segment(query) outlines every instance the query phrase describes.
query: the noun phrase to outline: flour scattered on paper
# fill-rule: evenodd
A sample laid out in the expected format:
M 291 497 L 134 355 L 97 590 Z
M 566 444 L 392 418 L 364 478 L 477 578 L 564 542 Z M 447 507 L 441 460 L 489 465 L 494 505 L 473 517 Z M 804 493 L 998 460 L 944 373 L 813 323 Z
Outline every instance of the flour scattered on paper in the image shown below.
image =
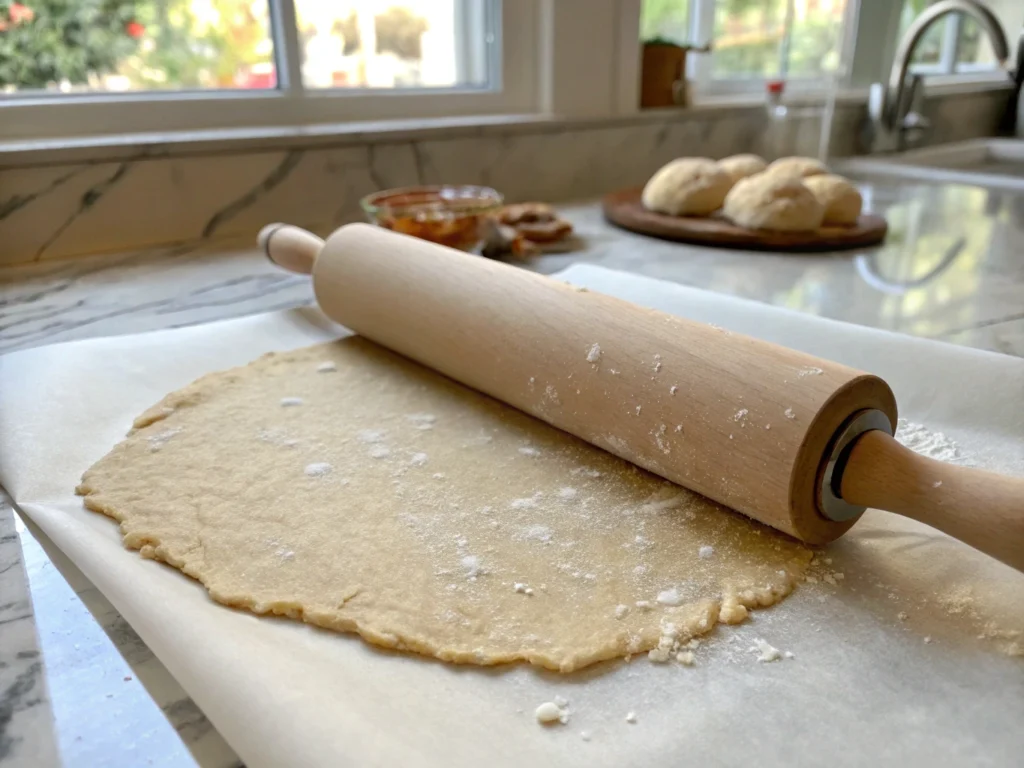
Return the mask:
M 587 362 L 595 364 L 600 360 L 601 354 L 601 349 L 598 343 L 594 343 L 589 350 L 586 357 Z
M 789 652 L 783 652 L 773 646 L 763 639 L 757 638 L 754 646 L 749 649 L 751 652 L 758 653 L 757 661 L 764 663 L 774 662 L 786 658 L 792 658 L 793 654 Z
M 961 453 L 956 442 L 940 432 L 930 430 L 923 425 L 900 418 L 897 425 L 896 438 L 902 445 L 915 452 L 930 458 L 951 463 L 963 463 L 966 459 Z
M 556 723 L 565 724 L 569 721 L 569 712 L 554 701 L 548 701 L 539 705 L 535 711 L 535 717 L 538 722 L 545 725 L 552 725 Z

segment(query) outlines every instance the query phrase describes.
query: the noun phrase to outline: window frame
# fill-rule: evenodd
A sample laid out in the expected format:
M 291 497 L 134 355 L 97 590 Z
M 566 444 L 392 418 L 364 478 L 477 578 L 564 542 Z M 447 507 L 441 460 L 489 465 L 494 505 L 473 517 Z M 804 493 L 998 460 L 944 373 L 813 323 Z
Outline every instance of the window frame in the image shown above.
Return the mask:
M 129 133 L 154 133 L 290 126 L 538 112 L 539 101 L 539 5 L 545 0 L 486 0 L 487 13 L 493 13 L 497 24 L 490 28 L 500 34 L 500 45 L 489 63 L 496 79 L 485 88 L 468 87 L 388 89 L 306 89 L 302 83 L 300 50 L 294 0 L 268 0 L 279 87 L 265 90 L 149 91 L 127 93 L 11 94 L 0 96 L 0 139 L 50 139 L 68 136 L 71 125 L 75 136 L 100 136 Z M 455 0 L 463 25 L 472 11 L 469 0 Z
M 940 61 L 935 64 L 910 64 L 909 73 L 930 77 L 940 76 L 1001 74 L 1000 67 L 995 63 L 958 62 L 962 39 L 961 34 L 966 16 L 962 13 L 956 13 L 946 16 L 940 52 Z M 1005 30 L 1012 48 L 1013 30 Z M 901 35 L 897 29 L 897 38 Z
M 786 71 L 788 66 L 787 55 L 780 45 L 779 58 L 779 78 L 757 77 L 712 77 L 712 54 L 689 54 L 686 71 L 691 72 L 697 98 L 711 98 L 764 93 L 767 82 L 776 79 L 785 79 L 787 93 L 805 94 L 824 90 L 834 77 L 835 73 L 823 72 L 821 77 L 789 77 Z M 690 22 L 689 26 L 691 38 L 699 44 L 713 40 L 716 0 L 690 0 L 689 8 Z M 785 24 L 791 24 L 793 19 L 786 19 Z M 843 42 L 840 34 L 839 45 Z
M 285 88 L 275 91 L 160 92 L 0 97 L 0 143 L 17 150 L 61 144 L 104 147 L 138 144 L 139 135 L 147 135 L 146 143 L 168 147 L 197 137 L 231 139 L 332 134 L 423 126 L 426 121 L 441 127 L 475 121 L 596 120 L 638 115 L 641 70 L 640 39 L 641 0 L 501 0 L 501 90 L 464 89 L 324 90 L 302 88 L 294 0 L 271 0 L 271 11 L 280 15 L 274 28 L 279 80 Z M 822 97 L 833 89 L 861 99 L 867 92 L 848 90 L 887 80 L 899 31 L 898 8 L 891 0 L 849 0 L 840 69 L 820 78 L 787 78 L 787 94 L 798 101 Z M 706 56 L 692 55 L 689 65 L 697 105 L 752 103 L 763 99 L 765 78 L 708 79 L 710 64 Z M 957 74 L 929 76 L 929 83 L 949 83 L 953 89 L 1006 80 L 997 70 L 957 70 Z M 691 38 L 699 43 L 709 38 L 714 21 L 714 0 L 692 0 L 690 9 L 701 5 L 705 15 Z
M 860 0 L 859 7 L 847 11 L 854 14 L 854 27 L 871 26 L 871 34 L 862 36 L 859 28 L 847 30 L 848 39 L 837 40 L 838 44 L 849 47 L 845 54 L 850 58 L 837 72 L 823 72 L 821 77 L 790 77 L 780 74 L 786 81 L 787 93 L 799 95 L 821 94 L 831 88 L 834 81 L 839 88 L 846 89 L 869 82 L 886 82 L 900 34 L 898 19 L 893 19 L 893 24 L 885 24 L 885 14 L 879 14 L 873 6 L 888 5 L 893 0 Z M 915 65 L 910 69 L 913 73 L 925 75 L 930 82 L 994 82 L 1004 77 L 997 66 L 986 64 L 956 63 L 956 48 L 959 44 L 959 32 L 964 18 L 961 13 L 949 17 L 943 42 L 943 61 L 934 65 Z M 692 53 L 688 58 L 687 71 L 693 83 L 697 103 L 744 96 L 761 96 L 769 78 L 753 77 L 715 78 L 711 76 L 712 64 L 709 55 Z M 715 0 L 689 0 L 689 37 L 698 43 L 713 39 Z M 878 40 L 884 41 L 883 56 L 879 58 Z M 856 45 L 869 39 L 874 43 L 870 47 Z M 866 71 L 872 72 L 869 78 L 862 77 Z

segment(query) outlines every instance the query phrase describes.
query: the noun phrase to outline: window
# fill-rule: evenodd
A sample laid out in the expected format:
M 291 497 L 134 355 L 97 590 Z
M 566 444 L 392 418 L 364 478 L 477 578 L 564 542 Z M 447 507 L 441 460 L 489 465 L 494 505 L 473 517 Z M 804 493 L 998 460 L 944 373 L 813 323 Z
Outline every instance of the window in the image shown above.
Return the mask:
M 537 105 L 537 0 L 171 0 L 0 0 L 0 138 L 61 135 L 70 123 L 79 134 L 258 126 L 534 111 Z
M 488 52 L 497 39 L 487 5 L 479 2 L 463 3 L 456 9 L 454 0 L 405 0 L 401 3 L 336 2 L 332 0 L 296 0 L 297 23 L 303 60 L 302 69 L 304 86 L 308 88 L 392 88 L 437 87 L 487 88 L 495 78 Z
M 941 19 L 930 27 L 919 44 L 912 62 L 912 71 L 919 74 L 949 74 L 992 71 L 998 66 L 987 35 L 974 19 L 960 14 L 952 14 Z M 1012 41 L 1024 22 L 1024 6 L 1020 0 L 987 0 L 986 4 L 999 20 L 1008 38 Z M 904 0 L 900 21 L 900 36 L 903 36 L 916 17 L 936 0 Z
M 0 49 L 0 82 L 7 93 L 39 91 L 60 92 L 115 92 L 184 89 L 248 88 L 275 88 L 276 80 L 267 0 L 151 0 L 145 3 L 134 0 L 25 0 L 0 4 L 0 31 L 4 37 Z
M 641 39 L 660 37 L 680 43 L 712 41 L 713 49 L 710 54 L 693 55 L 692 68 L 699 90 L 706 92 L 722 92 L 760 89 L 767 78 L 785 78 L 798 84 L 802 81 L 820 81 L 826 73 L 837 68 L 846 0 L 644 0 L 641 16 Z

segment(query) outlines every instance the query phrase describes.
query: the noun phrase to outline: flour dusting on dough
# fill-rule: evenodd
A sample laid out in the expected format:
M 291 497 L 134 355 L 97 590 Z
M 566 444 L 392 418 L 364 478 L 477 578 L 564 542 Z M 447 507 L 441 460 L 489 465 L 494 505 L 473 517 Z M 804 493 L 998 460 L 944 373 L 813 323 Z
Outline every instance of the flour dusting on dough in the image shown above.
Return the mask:
M 436 415 L 429 413 L 415 413 L 407 416 L 407 418 L 418 430 L 428 430 L 433 429 L 436 423 L 437 419 Z
M 162 431 L 154 435 L 147 437 L 150 452 L 156 452 L 161 450 L 170 440 L 182 431 L 178 428 L 170 428 Z
M 328 474 L 332 471 L 332 467 L 329 463 L 323 462 L 315 462 L 306 465 L 304 472 L 307 476 L 314 477 L 321 477 Z

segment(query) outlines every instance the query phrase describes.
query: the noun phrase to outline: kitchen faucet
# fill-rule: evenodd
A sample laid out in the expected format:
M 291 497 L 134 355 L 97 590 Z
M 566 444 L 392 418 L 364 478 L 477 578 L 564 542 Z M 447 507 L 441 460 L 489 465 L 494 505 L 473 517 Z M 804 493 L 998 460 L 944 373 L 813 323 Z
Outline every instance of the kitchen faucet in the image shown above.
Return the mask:
M 868 122 L 866 126 L 866 143 L 871 152 L 904 150 L 920 139 L 931 123 L 913 107 L 922 90 L 923 80 L 921 74 L 909 74 L 911 61 L 918 45 L 929 28 L 942 17 L 955 13 L 962 13 L 975 19 L 988 36 L 1000 67 L 1007 68 L 1010 53 L 1006 36 L 998 20 L 986 6 L 976 0 L 942 0 L 930 6 L 916 18 L 899 43 L 891 70 L 887 87 L 881 83 L 875 83 L 871 86 L 868 103 Z

